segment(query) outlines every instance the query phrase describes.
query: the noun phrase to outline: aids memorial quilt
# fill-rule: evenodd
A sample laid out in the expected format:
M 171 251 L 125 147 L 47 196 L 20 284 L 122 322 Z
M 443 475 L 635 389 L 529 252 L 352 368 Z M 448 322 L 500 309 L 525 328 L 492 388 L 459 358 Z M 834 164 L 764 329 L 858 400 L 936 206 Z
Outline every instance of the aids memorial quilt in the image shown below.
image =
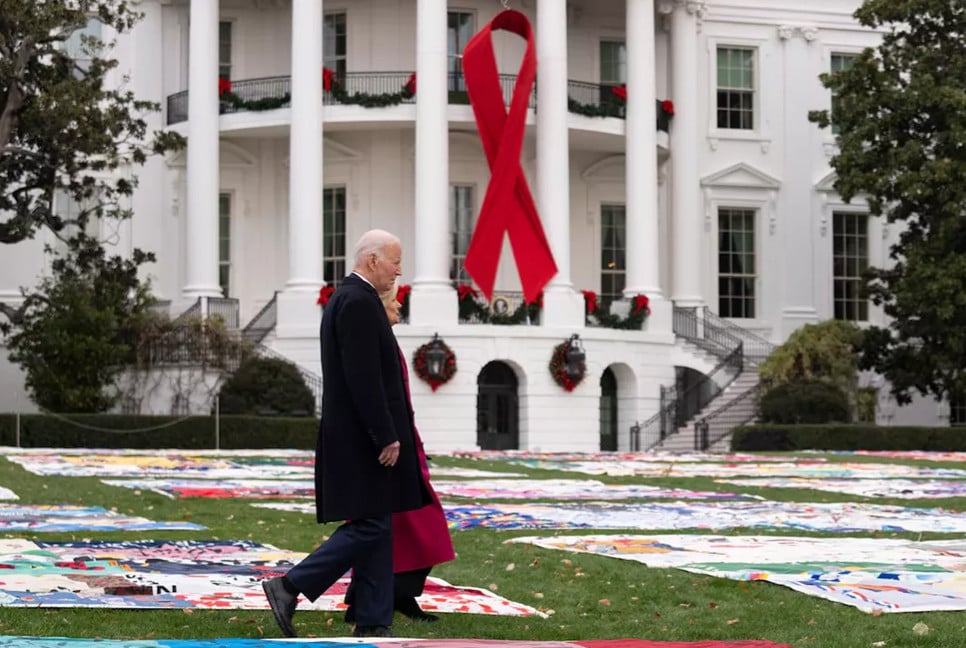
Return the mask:
M 290 646 L 294 648 L 345 648 L 346 644 L 360 648 L 790 648 L 790 646 L 762 640 L 740 640 L 681 642 L 652 641 L 641 639 L 562 641 L 490 640 L 465 638 L 461 639 L 430 639 L 408 638 L 371 639 L 338 638 L 316 639 L 243 639 L 239 638 L 180 640 L 157 639 L 143 640 L 120 640 L 43 637 L 0 636 L 0 648 L 277 648 Z
M 809 489 L 830 492 L 844 493 L 849 495 L 873 498 L 921 499 L 935 499 L 957 497 L 966 497 L 966 480 L 920 480 L 898 479 L 820 479 L 798 478 L 751 478 L 743 479 L 715 480 L 719 483 L 753 487 Z
M 38 475 L 67 476 L 87 476 L 111 478 L 129 477 L 143 479 L 149 477 L 220 479 L 313 479 L 314 473 L 312 454 L 277 454 L 270 450 L 258 451 L 267 454 L 212 454 L 189 451 L 138 451 L 142 454 L 108 452 L 103 450 L 89 450 L 85 453 L 70 453 L 62 450 L 58 453 L 46 452 L 7 454 L 7 459 Z
M 52 532 L 97 531 L 196 530 L 204 530 L 206 526 L 184 521 L 153 521 L 146 518 L 125 515 L 99 507 L 60 505 L 36 505 L 32 506 L 9 504 L 0 504 L 0 532 Z
M 540 504 L 536 503 L 506 503 L 478 504 L 461 506 L 443 503 L 451 529 L 487 528 L 500 529 L 548 529 L 573 528 L 670 530 L 677 529 L 700 529 L 763 528 L 837 532 L 890 531 L 912 531 L 961 533 L 966 532 L 966 516 L 936 508 L 919 508 L 853 503 L 813 503 L 764 501 L 694 502 L 667 502 L 615 503 L 593 502 Z
M 46 542 L 13 539 L 0 541 L 0 607 L 59 607 L 269 609 L 259 582 L 266 578 L 282 575 L 306 554 L 246 541 L 114 541 Z M 484 589 L 455 586 L 431 576 L 418 603 L 426 611 L 517 616 L 543 615 L 535 608 L 510 601 Z M 346 608 L 343 599 L 350 579 L 344 577 L 313 603 L 300 598 L 300 609 L 334 611 Z
M 609 485 L 596 480 L 536 479 L 502 479 L 498 482 L 487 480 L 470 480 L 454 481 L 434 480 L 433 487 L 440 496 L 480 499 L 522 499 L 534 501 L 545 500 L 581 500 L 672 499 L 760 499 L 760 497 L 725 492 L 699 491 L 644 485 Z
M 13 491 L 7 488 L 0 487 L 0 500 L 18 500 L 19 498 Z
M 530 544 L 545 548 L 602 555 L 643 563 L 651 567 L 678 568 L 686 571 L 741 581 L 761 580 L 785 586 L 799 592 L 851 606 L 870 613 L 893 612 L 913 612 L 966 609 L 966 540 L 917 542 L 893 539 L 847 538 L 818 538 L 763 536 L 663 535 L 648 536 L 630 535 L 568 536 L 551 537 L 518 537 L 505 542 Z
M 314 498 L 314 482 L 310 480 L 216 480 L 194 479 L 168 479 L 124 480 L 106 479 L 101 481 L 108 485 L 133 489 L 137 491 L 150 491 L 172 498 L 188 498 L 192 497 L 215 498 L 265 499 L 281 499 Z

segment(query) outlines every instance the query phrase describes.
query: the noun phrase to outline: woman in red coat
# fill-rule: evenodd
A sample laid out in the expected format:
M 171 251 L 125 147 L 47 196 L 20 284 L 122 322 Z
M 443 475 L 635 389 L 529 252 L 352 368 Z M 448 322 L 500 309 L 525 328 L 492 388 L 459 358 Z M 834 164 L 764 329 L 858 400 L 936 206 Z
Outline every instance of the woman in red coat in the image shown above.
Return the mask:
M 437 495 L 431 485 L 428 465 L 423 445 L 413 419 L 414 440 L 422 476 L 433 502 L 421 508 L 392 515 L 394 582 L 394 609 L 412 619 L 429 622 L 437 622 L 438 616 L 423 612 L 415 599 L 422 594 L 427 576 L 433 566 L 454 559 L 455 554 L 444 511 Z M 396 299 L 398 287 L 394 286 L 392 290 L 381 295 L 388 319 L 392 325 L 399 323 L 401 306 Z M 403 377 L 410 417 L 414 417 L 409 382 L 408 362 L 400 349 Z M 349 606 L 345 613 L 345 622 L 354 623 L 353 588 L 351 584 L 344 600 Z

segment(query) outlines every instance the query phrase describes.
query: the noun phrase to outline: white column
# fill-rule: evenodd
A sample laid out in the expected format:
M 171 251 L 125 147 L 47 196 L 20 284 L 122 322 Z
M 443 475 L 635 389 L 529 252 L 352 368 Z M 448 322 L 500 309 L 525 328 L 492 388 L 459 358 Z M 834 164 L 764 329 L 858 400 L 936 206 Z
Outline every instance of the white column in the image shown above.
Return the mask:
M 292 0 L 291 70 L 291 112 L 289 170 L 289 204 L 288 237 L 289 272 L 284 291 L 278 296 L 277 337 L 300 337 L 316 335 L 320 315 L 315 296 L 322 284 L 323 232 L 323 83 L 322 79 L 323 57 L 323 0 Z
M 187 175 L 186 258 L 186 280 L 182 296 L 188 301 L 198 297 L 221 296 L 218 278 L 219 110 L 218 97 L 218 24 L 219 0 L 191 0 L 189 40 L 189 102 L 186 171 Z
M 627 54 L 626 159 L 626 274 L 625 297 L 644 293 L 650 298 L 652 314 L 646 325 L 647 330 L 670 330 L 670 308 L 664 308 L 659 279 L 659 236 L 657 183 L 656 98 L 655 73 L 656 66 L 655 39 L 654 0 L 627 0 L 626 42 Z
M 678 0 L 671 19 L 671 60 L 672 95 L 675 111 L 670 130 L 671 166 L 672 292 L 672 298 L 676 306 L 691 307 L 704 305 L 701 290 L 701 277 L 704 269 L 702 255 L 696 255 L 695 250 L 702 249 L 701 242 L 704 235 L 699 203 L 698 168 L 698 114 L 697 21 L 704 9 L 704 1 Z
M 816 240 L 830 246 L 830 241 L 819 234 L 820 224 L 805 215 L 815 213 L 812 207 L 813 196 L 810 182 L 788 182 L 783 184 L 780 195 L 780 213 L 801 215 L 800 217 L 781 219 L 777 226 L 779 236 L 784 239 L 783 251 L 785 268 L 781 332 L 783 340 L 801 326 L 819 321 L 815 290 L 816 260 L 814 250 Z M 783 68 L 785 117 L 783 127 L 783 177 L 788 178 L 810 178 L 814 176 L 811 157 L 801 152 L 814 150 L 818 130 L 802 126 L 801 116 L 815 91 L 815 85 L 805 71 L 817 69 L 821 64 L 821 48 L 813 43 L 817 37 L 817 29 L 809 26 L 782 26 L 778 28 L 779 39 L 783 42 Z
M 584 320 L 584 308 L 582 296 L 575 292 L 571 279 L 570 207 L 568 123 L 568 97 L 567 26 L 566 3 L 559 0 L 537 0 L 536 46 L 539 69 L 537 84 L 538 108 L 536 116 L 537 144 L 537 166 L 536 183 L 538 207 L 558 269 L 545 291 L 542 321 L 543 326 L 582 327 Z
M 292 0 L 292 66 L 291 93 L 289 236 L 289 276 L 286 286 L 286 291 L 295 290 L 317 292 L 322 283 L 323 225 L 322 211 L 323 195 L 323 86 L 322 75 L 323 59 L 322 40 L 323 0 Z
M 415 271 L 410 300 L 410 324 L 456 324 L 458 313 L 457 298 L 449 278 L 449 203 L 447 56 L 447 0 L 417 0 L 416 67 L 418 90 L 416 98 L 415 153 L 415 244 L 413 253 L 404 252 L 404 256 L 414 260 Z

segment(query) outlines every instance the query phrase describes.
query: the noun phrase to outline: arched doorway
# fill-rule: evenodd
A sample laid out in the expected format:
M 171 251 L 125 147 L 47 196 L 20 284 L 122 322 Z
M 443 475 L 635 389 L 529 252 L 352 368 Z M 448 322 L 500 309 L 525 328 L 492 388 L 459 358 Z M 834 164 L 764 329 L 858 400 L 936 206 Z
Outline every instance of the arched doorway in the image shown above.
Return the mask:
M 477 421 L 477 443 L 482 450 L 506 450 L 519 448 L 519 421 L 517 388 L 518 382 L 514 372 L 506 363 L 495 361 L 485 365 L 478 377 Z
M 600 451 L 616 451 L 618 447 L 618 414 L 617 381 L 615 373 L 608 367 L 602 374 L 600 380 L 601 393 L 599 418 L 600 426 Z

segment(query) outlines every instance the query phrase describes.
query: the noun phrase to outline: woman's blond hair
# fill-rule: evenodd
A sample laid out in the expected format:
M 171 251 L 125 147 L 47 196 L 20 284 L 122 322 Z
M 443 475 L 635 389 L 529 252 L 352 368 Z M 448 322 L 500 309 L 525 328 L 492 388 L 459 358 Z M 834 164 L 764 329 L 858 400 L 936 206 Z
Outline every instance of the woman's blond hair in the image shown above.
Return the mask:
M 392 287 L 388 290 L 380 294 L 380 297 L 384 306 L 388 307 L 396 300 L 398 293 L 398 283 L 394 280 Z

